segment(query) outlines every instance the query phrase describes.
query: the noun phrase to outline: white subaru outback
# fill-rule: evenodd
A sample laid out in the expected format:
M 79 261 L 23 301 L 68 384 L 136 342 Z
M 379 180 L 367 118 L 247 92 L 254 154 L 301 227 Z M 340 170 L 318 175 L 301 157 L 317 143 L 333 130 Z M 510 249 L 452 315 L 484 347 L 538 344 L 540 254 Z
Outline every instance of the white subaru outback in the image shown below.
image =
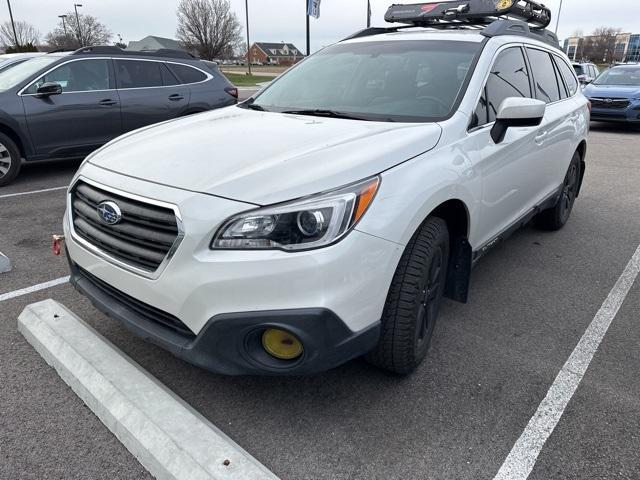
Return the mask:
M 408 24 L 404 27 L 368 29 L 323 50 L 294 67 L 253 98 L 237 106 L 148 127 L 120 137 L 87 158 L 70 186 L 64 225 L 73 284 L 102 311 L 124 323 L 131 331 L 196 365 L 225 374 L 306 374 L 326 370 L 363 354 L 376 365 L 401 374 L 409 373 L 425 358 L 443 296 L 466 303 L 471 266 L 511 232 L 533 219 L 540 227 L 556 231 L 568 221 L 583 178 L 590 112 L 570 62 L 558 47 L 556 36 L 543 29 L 551 20 L 548 10 L 530 0 L 465 0 L 390 7 L 385 19 Z

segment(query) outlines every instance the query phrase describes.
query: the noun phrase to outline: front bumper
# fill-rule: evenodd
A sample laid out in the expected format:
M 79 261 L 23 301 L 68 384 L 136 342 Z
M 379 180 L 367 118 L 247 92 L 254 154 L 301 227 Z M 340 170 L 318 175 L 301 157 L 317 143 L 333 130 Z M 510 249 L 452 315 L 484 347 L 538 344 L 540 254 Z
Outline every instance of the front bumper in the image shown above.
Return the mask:
M 175 204 L 181 213 L 185 236 L 172 258 L 156 278 L 148 278 L 114 264 L 76 240 L 69 226 L 68 212 L 65 221 L 66 244 L 72 269 L 72 282 L 80 292 L 89 297 L 97 308 L 122 322 L 136 334 L 168 350 L 180 358 L 210 370 L 227 374 L 308 374 L 334 367 L 370 350 L 377 340 L 379 324 L 391 279 L 403 250 L 402 246 L 355 230 L 337 244 L 317 250 L 292 253 L 277 251 L 211 251 L 208 244 L 216 228 L 231 215 L 252 207 L 231 200 L 164 187 L 104 171 L 96 167 L 84 167 L 81 173 L 97 183 L 117 185 L 120 190 Z M 250 334 L 267 326 L 281 326 L 295 334 L 304 342 L 305 354 L 299 361 L 285 365 L 261 359 L 246 342 L 253 338 Z M 172 321 L 185 328 L 171 328 Z M 146 314 L 140 316 L 140 306 L 146 308 Z
M 592 107 L 591 120 L 596 121 L 614 122 L 633 123 L 640 123 L 640 102 L 637 102 L 624 109 L 614 109 L 600 108 Z
M 316 373 L 336 367 L 371 350 L 377 343 L 380 332 L 380 321 L 376 322 L 359 332 L 352 332 L 330 309 L 318 308 L 222 314 L 210 319 L 197 336 L 170 329 L 145 315 L 152 307 L 143 305 L 102 282 L 70 261 L 71 273 L 71 283 L 79 292 L 87 297 L 98 310 L 119 321 L 132 332 L 142 338 L 167 350 L 177 357 L 202 368 L 218 373 L 230 375 L 303 375 Z M 304 345 L 304 353 L 300 358 L 292 361 L 282 361 L 271 357 L 264 352 L 259 341 L 261 334 L 267 328 L 278 328 L 287 330 L 297 336 Z

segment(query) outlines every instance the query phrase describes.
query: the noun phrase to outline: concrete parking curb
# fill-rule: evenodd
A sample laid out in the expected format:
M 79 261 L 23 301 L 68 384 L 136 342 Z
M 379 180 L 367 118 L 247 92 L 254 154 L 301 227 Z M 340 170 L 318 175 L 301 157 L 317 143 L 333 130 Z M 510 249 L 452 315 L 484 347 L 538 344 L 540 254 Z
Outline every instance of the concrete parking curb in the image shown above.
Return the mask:
M 50 299 L 27 306 L 18 318 L 18 329 L 49 365 L 53 366 L 61 377 L 153 476 L 159 479 L 274 480 L 278 478 L 213 425 L 83 321 L 59 303 Z
M 9 258 L 0 252 L 0 273 L 5 273 L 11 271 L 12 267 L 11 263 Z

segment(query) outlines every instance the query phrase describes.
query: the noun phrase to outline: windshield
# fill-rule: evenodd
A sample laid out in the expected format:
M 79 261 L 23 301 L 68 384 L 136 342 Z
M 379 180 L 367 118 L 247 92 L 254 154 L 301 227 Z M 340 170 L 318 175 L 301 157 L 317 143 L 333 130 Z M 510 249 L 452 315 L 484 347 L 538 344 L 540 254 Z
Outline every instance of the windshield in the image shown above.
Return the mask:
M 481 43 L 449 41 L 377 41 L 362 43 L 344 43 L 329 47 L 308 58 L 274 82 L 254 99 L 249 108 L 271 111 L 383 121 L 415 122 L 438 121 L 448 117 L 454 108 L 475 57 L 481 47 Z
M 5 91 L 19 84 L 30 77 L 37 72 L 58 60 L 59 60 L 59 57 L 53 56 L 44 56 L 28 60 L 3 71 L 0 72 L 0 91 Z
M 640 86 L 640 67 L 632 68 L 624 67 L 626 68 L 613 68 L 602 73 L 593 84 L 600 85 L 634 86 Z

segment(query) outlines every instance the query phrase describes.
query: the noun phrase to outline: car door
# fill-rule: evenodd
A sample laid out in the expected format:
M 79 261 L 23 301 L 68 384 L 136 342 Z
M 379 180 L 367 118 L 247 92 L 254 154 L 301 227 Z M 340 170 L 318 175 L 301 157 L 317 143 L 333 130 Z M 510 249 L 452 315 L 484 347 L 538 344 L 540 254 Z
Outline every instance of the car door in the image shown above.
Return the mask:
M 527 213 L 533 206 L 542 178 L 539 169 L 540 160 L 536 143 L 537 127 L 521 127 L 509 128 L 503 141 L 497 145 L 492 139 L 490 133 L 500 106 L 504 99 L 511 97 L 531 97 L 530 73 L 522 48 L 518 46 L 509 46 L 498 53 L 490 70 L 470 125 L 469 133 L 471 149 L 470 157 L 475 174 L 479 176 L 482 182 L 481 213 L 478 236 L 479 245 L 484 245 L 492 241 Z
M 535 140 L 538 156 L 537 163 L 538 173 L 541 177 L 540 182 L 536 187 L 536 198 L 539 202 L 559 189 L 562 183 L 573 153 L 571 149 L 578 114 L 573 102 L 569 98 L 563 81 L 549 51 L 533 47 L 527 47 L 526 51 L 534 82 L 534 90 L 536 98 L 547 103 L 545 115 L 536 135 Z
M 73 59 L 55 67 L 37 79 L 21 92 L 21 96 L 29 132 L 37 154 L 52 158 L 84 156 L 122 133 L 119 98 L 116 90 L 110 58 L 89 58 Z M 43 97 L 37 95 L 38 87 L 46 82 L 56 82 L 62 87 L 62 94 Z
M 189 92 L 188 87 L 182 85 L 162 61 L 137 59 L 125 59 L 119 58 L 114 60 L 116 74 L 117 86 L 121 101 L 122 122 L 124 132 L 152 124 L 175 118 L 185 113 L 189 104 Z

